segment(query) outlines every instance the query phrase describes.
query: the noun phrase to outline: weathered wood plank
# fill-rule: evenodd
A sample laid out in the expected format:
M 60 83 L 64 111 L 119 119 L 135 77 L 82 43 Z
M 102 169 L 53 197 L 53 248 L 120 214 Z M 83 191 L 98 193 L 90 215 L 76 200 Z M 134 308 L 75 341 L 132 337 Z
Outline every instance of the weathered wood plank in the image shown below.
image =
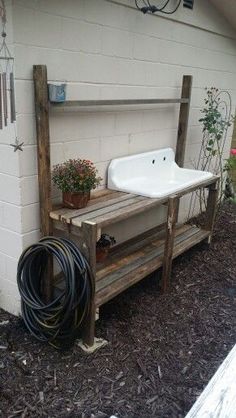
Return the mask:
M 35 109 L 36 123 L 37 143 L 38 175 L 40 210 L 40 228 L 42 236 L 47 236 L 52 234 L 52 223 L 49 215 L 52 208 L 51 199 L 51 180 L 50 157 L 49 121 L 48 93 L 47 86 L 47 70 L 46 66 L 36 65 L 33 68 L 34 89 L 35 95 Z M 51 293 L 51 286 L 53 278 L 53 264 L 51 259 L 48 264 L 47 273 L 43 284 L 45 298 L 50 301 Z
M 139 263 L 135 259 L 134 265 L 130 264 L 119 270 L 119 275 L 111 277 L 111 283 L 102 287 L 102 283 L 100 281 L 96 283 L 96 306 L 100 306 L 107 302 L 131 286 L 144 278 L 162 266 L 164 249 L 164 241 L 163 239 L 162 248 L 153 250 L 152 248 L 152 255 L 151 253 L 143 257 L 143 263 Z M 173 255 L 173 258 L 175 258 L 184 252 L 205 239 L 209 235 L 209 231 L 200 230 L 196 227 L 192 227 L 188 232 L 178 236 L 175 243 Z M 106 280 L 110 281 L 110 274 L 104 280 L 104 285 Z M 99 290 L 98 286 L 102 288 Z
M 168 289 L 170 281 L 171 270 L 172 266 L 172 262 L 173 250 L 175 234 L 175 227 L 177 220 L 179 204 L 179 197 L 173 197 L 169 199 L 168 206 L 167 222 L 166 231 L 165 246 L 163 260 L 162 283 L 162 291 L 164 292 Z
M 129 213 L 133 206 L 138 203 L 141 202 L 145 205 L 146 198 L 142 196 L 137 196 L 133 195 L 135 196 L 127 199 L 121 200 L 118 199 L 118 202 L 105 206 L 103 205 L 101 209 L 98 209 L 77 217 L 73 217 L 71 220 L 72 225 L 81 226 L 82 223 L 86 221 L 90 221 L 99 224 L 96 220 L 101 217 L 106 218 L 106 217 L 110 217 L 116 219 L 116 215 L 115 214 L 121 210 L 125 210 L 126 213 Z
M 42 235 L 49 235 L 52 231 L 49 215 L 51 208 L 51 179 L 50 156 L 49 120 L 47 80 L 47 70 L 46 66 L 38 65 L 33 66 L 33 72 L 35 95 L 35 110 L 36 122 L 38 157 L 38 175 L 39 189 L 40 211 L 40 227 Z
M 102 266 L 98 266 L 96 276 L 96 282 L 104 278 L 109 274 L 114 273 L 122 267 L 129 264 L 132 258 L 134 260 L 138 260 L 141 262 L 140 258 L 143 253 L 149 253 L 153 251 L 154 257 L 155 255 L 156 248 L 159 248 L 163 243 L 165 239 L 165 229 L 166 228 L 162 227 L 162 231 L 154 232 L 148 236 L 143 238 L 139 236 L 134 239 L 130 244 L 126 244 L 126 241 L 119 249 L 113 249 L 114 253 L 109 254 L 109 258 L 107 261 L 107 265 Z M 177 228 L 176 235 L 177 236 L 184 232 L 192 229 L 190 225 L 182 225 L 181 227 Z
M 84 253 L 88 255 L 86 257 L 90 267 L 92 278 L 91 276 L 92 282 L 92 292 L 90 300 L 90 304 L 88 308 L 88 312 L 84 329 L 83 336 L 83 343 L 88 346 L 93 346 L 94 342 L 95 334 L 96 308 L 95 303 L 95 288 L 96 266 L 96 249 L 97 229 L 96 225 L 93 225 L 84 223 L 82 228 L 83 232 L 83 242 L 84 240 L 83 249 Z
M 108 212 L 120 207 L 129 205 L 129 203 L 132 203 L 132 199 L 136 199 L 139 197 L 132 194 L 123 193 L 119 194 L 119 192 L 117 196 L 112 195 L 113 199 L 107 199 L 98 203 L 94 200 L 93 204 L 89 205 L 85 208 L 76 211 L 72 210 L 71 212 L 67 210 L 66 212 L 61 214 L 61 220 L 72 223 L 72 220 L 76 218 L 76 221 L 79 217 L 80 223 L 85 220 L 98 216 L 99 214 Z
M 51 211 L 50 216 L 52 220 L 61 220 L 64 222 L 70 223 L 76 226 L 81 226 L 82 222 L 89 219 L 96 223 L 100 223 L 103 226 L 111 224 L 128 217 L 133 216 L 136 212 L 137 214 L 149 208 L 164 204 L 168 201 L 168 197 L 152 199 L 151 198 L 120 192 L 115 192 L 104 196 L 105 200 L 102 196 L 100 202 L 95 198 L 86 208 L 77 210 L 70 210 L 63 208 Z M 202 188 L 207 187 L 218 179 L 218 177 L 214 176 L 212 178 L 201 181 L 196 185 L 190 186 L 176 194 L 179 198 L 187 194 L 198 188 Z M 140 199 L 143 203 L 135 208 L 134 204 L 136 198 L 137 203 Z M 118 206 L 123 207 L 122 206 L 126 207 L 125 213 L 120 211 Z M 94 212 L 99 209 L 101 212 Z M 123 201 L 128 203 L 120 203 Z M 130 206 L 128 204 L 129 201 Z M 115 206 L 115 204 L 119 205 Z
M 236 414 L 236 345 L 235 345 L 217 371 L 210 381 L 185 418 L 235 418 Z
M 129 217 L 143 212 L 154 207 L 164 203 L 168 200 L 167 198 L 159 199 L 154 199 L 144 198 L 139 200 L 138 202 L 123 208 L 110 212 L 105 215 L 102 215 L 96 218 L 93 218 L 93 222 L 97 223 L 100 227 L 103 227 L 122 220 L 129 218 Z M 73 223 L 74 225 L 74 221 L 73 219 Z
M 168 99 L 162 98 L 164 99 L 128 99 L 102 100 L 84 100 L 80 101 L 76 100 L 66 101 L 62 103 L 51 103 L 51 108 L 54 110 L 65 111 L 72 108 L 77 108 L 77 110 L 89 110 L 90 107 L 93 111 L 96 107 L 102 109 L 103 107 L 124 106 L 132 106 L 147 105 L 170 104 L 188 103 L 188 98 L 182 97 L 180 98 Z
M 177 140 L 176 153 L 175 160 L 177 164 L 181 167 L 183 167 L 184 162 L 187 134 L 188 122 L 190 106 L 191 95 L 192 83 L 192 76 L 188 75 L 183 75 L 182 90 L 181 96 L 182 100 L 187 100 L 181 103 L 179 115 L 178 131 Z
M 126 254 L 118 254 L 117 258 L 111 265 L 104 269 L 98 272 L 97 278 L 101 280 L 96 282 L 96 289 L 99 290 L 109 284 L 116 280 L 116 277 L 120 277 L 121 273 L 126 273 L 144 263 L 149 261 L 153 258 L 163 255 L 164 251 L 165 236 L 162 233 L 160 237 L 153 237 L 153 240 L 144 241 L 142 248 L 136 248 L 136 246 L 131 247 L 131 252 L 129 248 Z M 192 228 L 190 225 L 188 228 L 184 228 L 184 233 L 182 228 L 180 227 L 177 234 L 175 241 L 176 246 L 177 244 L 199 232 L 199 228 Z
M 127 218 L 136 214 L 141 213 L 147 210 L 162 204 L 166 203 L 171 196 L 167 196 L 162 198 L 143 198 L 142 202 L 136 203 L 138 204 L 133 204 L 126 208 L 107 213 L 107 215 L 102 215 L 98 217 L 90 218 L 101 227 L 103 227 Z M 211 184 L 215 182 L 218 177 L 213 175 L 211 178 L 200 181 L 196 184 L 188 187 L 183 190 L 176 192 L 175 196 L 179 198 L 199 188 L 207 187 Z M 75 225 L 76 223 L 75 219 L 71 222 Z M 80 226 L 80 221 L 78 217 L 78 224 Z
M 205 228 L 211 232 L 208 239 L 208 243 L 210 244 L 213 231 L 216 214 L 217 210 L 217 206 L 219 191 L 219 181 L 217 180 L 216 182 L 210 185 L 209 190 L 207 202 L 206 213 L 205 215 L 206 219 L 205 224 Z
M 57 208 L 53 209 L 50 214 L 51 219 L 60 220 L 62 219 L 67 221 L 67 223 L 70 223 L 70 218 L 77 217 L 83 214 L 104 206 L 111 204 L 117 199 L 125 197 L 129 198 L 130 194 L 124 193 L 125 192 L 112 191 L 108 189 L 105 189 L 104 192 L 106 191 L 110 193 L 106 193 L 100 194 L 99 192 L 90 199 L 87 206 L 82 209 L 74 209 L 76 210 L 66 208 L 61 205 Z

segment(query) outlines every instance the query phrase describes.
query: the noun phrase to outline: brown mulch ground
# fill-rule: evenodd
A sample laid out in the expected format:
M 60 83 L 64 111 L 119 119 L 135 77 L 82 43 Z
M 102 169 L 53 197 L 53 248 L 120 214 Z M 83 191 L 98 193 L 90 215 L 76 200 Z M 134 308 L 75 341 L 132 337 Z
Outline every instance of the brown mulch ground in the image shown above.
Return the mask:
M 213 242 L 209 251 L 203 243 L 189 251 L 175 261 L 173 271 L 173 284 L 168 294 L 160 295 L 154 276 L 133 287 L 103 307 L 100 320 L 96 324 L 97 335 L 107 339 L 110 344 L 92 355 L 86 355 L 76 346 L 65 353 L 57 352 L 52 348 L 39 343 L 27 333 L 20 320 L 0 311 L 0 416 L 5 418 L 16 417 L 89 417 L 104 418 L 114 414 L 121 418 L 153 417 L 158 418 L 184 417 L 187 412 L 228 353 L 236 341 L 236 206 L 226 204 L 217 225 Z M 5 326 L 3 321 L 10 321 Z

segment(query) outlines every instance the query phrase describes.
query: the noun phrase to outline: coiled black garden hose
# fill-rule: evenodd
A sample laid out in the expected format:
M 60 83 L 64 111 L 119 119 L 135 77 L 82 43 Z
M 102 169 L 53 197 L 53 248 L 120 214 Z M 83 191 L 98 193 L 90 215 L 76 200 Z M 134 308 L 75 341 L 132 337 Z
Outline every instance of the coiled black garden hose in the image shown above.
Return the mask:
M 30 246 L 23 252 L 19 259 L 17 273 L 17 281 L 22 303 L 22 317 L 27 328 L 34 337 L 41 341 L 49 343 L 58 349 L 68 347 L 80 333 L 89 311 L 92 297 L 94 292 L 91 271 L 87 261 L 75 244 L 67 239 L 52 237 L 46 237 L 41 239 L 38 243 Z M 57 295 L 55 290 L 52 299 L 49 303 L 45 303 L 42 296 L 42 281 L 46 271 L 49 260 L 52 256 L 57 262 L 64 276 L 64 283 L 63 288 Z

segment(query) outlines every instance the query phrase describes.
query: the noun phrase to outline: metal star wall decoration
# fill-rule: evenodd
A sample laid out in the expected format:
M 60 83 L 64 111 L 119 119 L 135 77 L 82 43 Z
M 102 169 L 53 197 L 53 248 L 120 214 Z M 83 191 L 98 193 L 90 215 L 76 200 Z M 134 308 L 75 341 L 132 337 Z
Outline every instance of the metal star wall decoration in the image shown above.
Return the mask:
M 24 142 L 19 143 L 21 142 L 16 138 L 15 143 L 16 144 L 10 144 L 10 147 L 11 145 L 14 149 L 14 152 L 19 151 L 17 150 L 22 151 L 23 151 L 22 146 L 23 148 Z

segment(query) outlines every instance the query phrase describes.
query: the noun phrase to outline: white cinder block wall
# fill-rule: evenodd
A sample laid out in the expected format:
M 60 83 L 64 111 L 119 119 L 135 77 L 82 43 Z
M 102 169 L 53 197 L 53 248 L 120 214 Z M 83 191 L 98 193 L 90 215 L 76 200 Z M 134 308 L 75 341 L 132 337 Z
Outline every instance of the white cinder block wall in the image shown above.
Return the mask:
M 204 86 L 214 86 L 229 90 L 232 95 L 234 106 L 236 99 L 236 33 L 208 0 L 199 0 L 195 3 L 193 12 L 182 7 L 172 16 L 143 16 L 134 6 L 134 0 L 6 0 L 8 9 L 8 30 L 13 32 L 12 41 L 15 58 L 16 93 L 17 109 L 17 134 L 25 144 L 23 153 L 14 153 L 8 145 L 14 138 L 12 128 L 0 133 L 0 231 L 0 306 L 16 314 L 20 309 L 15 277 L 17 259 L 23 247 L 39 239 L 39 230 L 36 146 L 32 73 L 32 64 L 47 64 L 49 81 L 67 81 L 67 99 L 109 99 L 179 97 L 183 73 L 193 75 L 193 92 L 185 164 L 190 166 L 200 150 L 201 130 L 198 121 L 205 94 Z M 89 158 L 95 162 L 105 185 L 107 167 L 111 158 L 168 146 L 175 147 L 177 131 L 178 107 L 171 105 L 150 110 L 86 113 L 68 112 L 64 114 L 52 113 L 50 118 L 51 136 L 51 156 L 53 165 L 71 157 Z M 152 223 L 151 213 L 144 223 L 140 217 L 132 227 L 139 230 Z M 124 229 L 115 231 L 120 239 Z M 230 145 L 230 138 L 227 145 L 227 153 Z

